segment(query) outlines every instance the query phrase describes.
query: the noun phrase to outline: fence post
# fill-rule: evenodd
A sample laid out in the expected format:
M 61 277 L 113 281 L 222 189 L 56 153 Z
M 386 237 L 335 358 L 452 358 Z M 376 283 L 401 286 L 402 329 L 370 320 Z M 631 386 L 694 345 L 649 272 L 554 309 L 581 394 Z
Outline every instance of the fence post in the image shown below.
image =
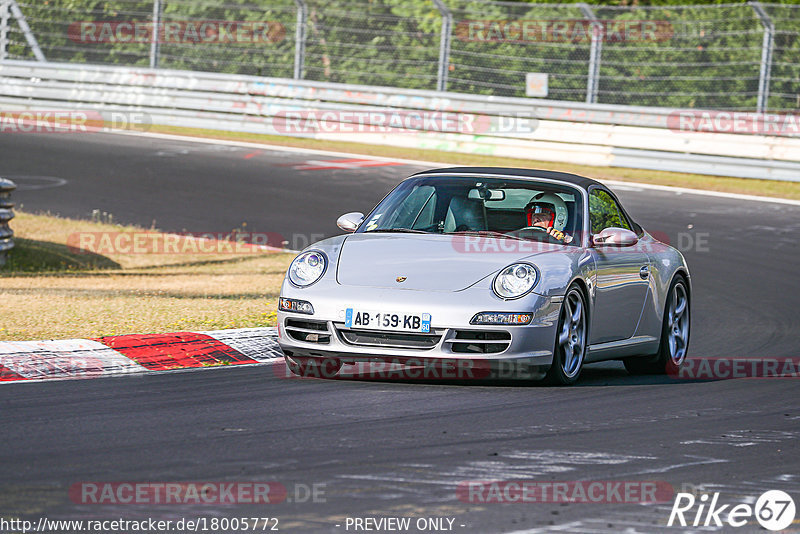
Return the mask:
M 10 13 L 9 10 L 9 2 L 6 0 L 0 0 L 0 61 L 5 60 L 8 56 L 8 48 L 9 42 L 8 38 Z
M 592 22 L 592 28 L 589 63 L 587 82 L 586 99 L 586 103 L 596 103 L 599 83 L 599 70 L 603 37 L 603 26 L 599 22 L 592 9 L 586 3 L 580 3 L 579 6 L 584 16 Z
M 451 42 L 452 18 L 452 14 L 442 0 L 432 0 L 442 16 L 442 27 L 440 41 L 440 47 L 438 63 L 437 84 L 437 91 L 443 92 L 447 90 L 447 82 Z
M 24 35 L 28 44 L 30 47 L 36 59 L 41 62 L 45 62 L 47 61 L 40 47 L 16 1 L 17 0 L 7 0 L 10 6 L 11 12 L 16 19 L 18 24 Z
M 767 111 L 772 61 L 774 38 L 774 24 L 759 1 L 751 1 L 747 3 L 752 7 L 759 19 L 764 29 L 764 34 L 762 42 L 762 52 L 760 64 L 759 82 L 757 104 L 757 113 L 763 113 Z
M 14 246 L 13 237 L 13 230 L 9 227 L 8 222 L 15 217 L 12 210 L 14 204 L 10 197 L 11 193 L 16 189 L 16 185 L 11 180 L 0 178 L 0 267 L 5 265 L 7 254 Z
M 294 79 L 302 79 L 303 75 L 306 39 L 307 15 L 307 7 L 304 0 L 294 0 L 297 7 L 297 19 L 295 41 Z
M 158 68 L 160 47 L 160 30 L 162 9 L 161 8 L 161 0 L 153 0 L 153 4 L 152 25 L 153 23 L 150 53 L 150 68 Z

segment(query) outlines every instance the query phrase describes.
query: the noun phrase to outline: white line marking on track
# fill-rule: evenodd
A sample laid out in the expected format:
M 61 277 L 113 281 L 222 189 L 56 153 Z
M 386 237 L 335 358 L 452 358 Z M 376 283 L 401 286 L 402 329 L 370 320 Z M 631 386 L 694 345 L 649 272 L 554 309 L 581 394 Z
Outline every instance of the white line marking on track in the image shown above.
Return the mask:
M 296 170 L 322 170 L 345 169 L 352 169 L 381 166 L 404 165 L 393 161 L 379 161 L 368 159 L 347 159 L 343 160 L 308 160 L 304 164 L 300 164 L 290 167 Z
M 577 529 L 585 524 L 581 521 L 576 521 L 559 525 L 550 525 L 546 527 L 535 528 L 523 530 L 519 530 L 507 533 L 508 534 L 537 534 L 550 532 L 565 531 L 572 529 Z
M 687 458 L 694 458 L 699 460 L 670 465 L 665 467 L 657 468 L 647 469 L 619 474 L 616 476 L 637 476 L 656 473 L 663 473 L 677 469 L 699 465 L 722 463 L 727 463 L 731 460 L 724 459 L 712 458 L 690 455 L 686 455 Z
M 435 162 L 397 158 L 390 158 L 353 153 L 304 148 L 240 141 L 201 138 L 168 134 L 140 132 L 116 131 L 108 133 L 124 135 L 179 141 L 256 148 L 285 152 L 309 154 L 315 154 L 347 158 L 363 158 L 378 161 L 394 162 L 398 164 L 421 166 L 436 168 L 451 166 L 463 166 L 463 164 L 443 162 Z M 704 190 L 633 182 L 627 182 L 612 180 L 598 180 L 612 186 L 617 185 L 670 192 L 678 194 L 689 194 L 739 200 L 765 202 L 800 206 L 800 200 L 797 200 Z

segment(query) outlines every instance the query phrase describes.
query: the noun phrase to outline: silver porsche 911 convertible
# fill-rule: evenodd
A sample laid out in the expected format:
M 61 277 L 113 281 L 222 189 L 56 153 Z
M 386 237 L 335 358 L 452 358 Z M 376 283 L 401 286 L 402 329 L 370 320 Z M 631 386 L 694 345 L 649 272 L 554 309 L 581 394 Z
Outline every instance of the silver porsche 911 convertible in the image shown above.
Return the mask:
M 630 217 L 612 192 L 598 181 L 570 174 L 526 169 L 465 167 L 430 170 L 413 175 L 394 188 L 369 214 L 347 213 L 336 224 L 348 234 L 319 241 L 300 253 L 290 265 L 282 287 L 278 315 L 278 337 L 289 369 L 296 374 L 312 376 L 343 374 L 343 366 L 389 363 L 410 371 L 396 377 L 525 377 L 565 385 L 576 382 L 585 363 L 621 359 L 630 373 L 676 373 L 686 358 L 690 329 L 690 275 L 682 253 L 654 239 Z

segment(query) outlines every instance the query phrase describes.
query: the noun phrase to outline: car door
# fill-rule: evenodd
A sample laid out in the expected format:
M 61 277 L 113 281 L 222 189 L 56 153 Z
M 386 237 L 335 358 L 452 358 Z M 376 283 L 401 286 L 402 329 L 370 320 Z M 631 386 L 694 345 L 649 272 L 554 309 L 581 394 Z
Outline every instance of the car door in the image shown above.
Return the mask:
M 627 339 L 633 336 L 639 321 L 649 287 L 649 277 L 650 261 L 645 251 L 635 245 L 626 247 L 594 245 L 591 250 L 596 266 L 595 292 L 590 334 L 590 344 L 595 344 Z M 589 216 L 591 235 L 596 234 L 608 227 L 617 227 L 637 231 L 612 194 L 602 188 L 596 187 L 589 190 Z

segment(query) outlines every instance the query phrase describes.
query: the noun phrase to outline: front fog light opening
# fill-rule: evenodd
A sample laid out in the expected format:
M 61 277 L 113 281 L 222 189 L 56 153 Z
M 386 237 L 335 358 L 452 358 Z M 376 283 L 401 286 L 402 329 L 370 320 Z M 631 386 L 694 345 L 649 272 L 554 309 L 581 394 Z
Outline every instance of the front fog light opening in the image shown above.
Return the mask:
M 479 312 L 471 319 L 470 324 L 475 325 L 526 325 L 530 323 L 533 317 L 531 313 L 499 312 Z
M 279 300 L 279 311 L 285 311 L 313 315 L 314 313 L 314 309 L 311 303 L 307 301 L 294 299 L 285 298 L 281 297 Z

